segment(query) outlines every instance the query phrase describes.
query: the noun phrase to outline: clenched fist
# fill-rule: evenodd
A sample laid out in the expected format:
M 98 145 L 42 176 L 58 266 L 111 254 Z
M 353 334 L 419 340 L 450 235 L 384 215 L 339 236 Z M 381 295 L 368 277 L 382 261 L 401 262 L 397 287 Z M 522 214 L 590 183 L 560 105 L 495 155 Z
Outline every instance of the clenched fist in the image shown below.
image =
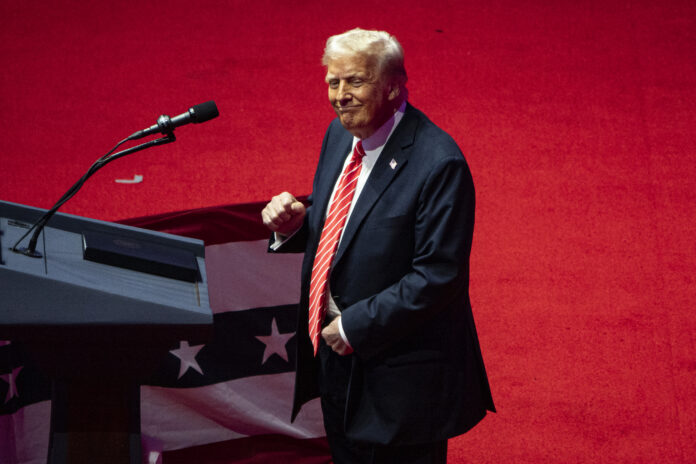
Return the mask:
M 262 215 L 263 223 L 272 231 L 284 236 L 291 235 L 301 227 L 306 213 L 305 206 L 300 202 L 291 194 L 287 192 L 282 193 L 273 197 L 262 211 Z

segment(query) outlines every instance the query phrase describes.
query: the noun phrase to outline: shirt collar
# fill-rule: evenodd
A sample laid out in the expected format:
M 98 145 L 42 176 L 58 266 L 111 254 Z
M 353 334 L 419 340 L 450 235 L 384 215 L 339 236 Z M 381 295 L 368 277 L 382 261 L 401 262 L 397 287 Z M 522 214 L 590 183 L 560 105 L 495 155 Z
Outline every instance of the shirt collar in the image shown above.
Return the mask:
M 396 128 L 404 115 L 407 103 L 404 100 L 398 109 L 391 118 L 384 123 L 374 134 L 362 140 L 363 149 L 365 150 L 367 160 L 362 161 L 373 165 L 381 153 L 389 138 Z M 359 139 L 354 136 L 352 146 L 353 150 Z

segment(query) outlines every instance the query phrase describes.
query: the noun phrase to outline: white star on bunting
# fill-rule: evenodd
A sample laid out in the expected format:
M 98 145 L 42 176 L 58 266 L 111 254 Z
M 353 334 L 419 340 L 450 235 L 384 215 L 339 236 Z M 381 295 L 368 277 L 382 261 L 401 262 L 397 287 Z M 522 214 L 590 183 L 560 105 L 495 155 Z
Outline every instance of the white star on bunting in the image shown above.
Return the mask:
M 13 397 L 19 397 L 17 390 L 16 383 L 16 379 L 19 373 L 23 368 L 22 366 L 13 369 L 12 373 L 0 375 L 0 379 L 4 381 L 9 385 L 6 397 L 4 403 L 8 403 Z
M 287 362 L 288 358 L 287 350 L 285 347 L 290 338 L 294 337 L 294 332 L 280 334 L 278 331 L 277 324 L 275 319 L 273 317 L 271 327 L 271 334 L 267 336 L 256 336 L 256 338 L 266 345 L 263 356 L 262 365 L 266 362 L 268 358 L 274 354 L 278 355 Z
M 171 354 L 180 359 L 180 370 L 178 376 L 178 380 L 191 368 L 198 372 L 199 374 L 203 375 L 203 372 L 195 358 L 198 353 L 205 345 L 199 345 L 189 346 L 188 341 L 180 341 L 179 349 L 169 351 Z
M 161 453 L 158 451 L 151 451 L 148 455 L 148 464 L 161 464 L 162 462 L 161 457 Z

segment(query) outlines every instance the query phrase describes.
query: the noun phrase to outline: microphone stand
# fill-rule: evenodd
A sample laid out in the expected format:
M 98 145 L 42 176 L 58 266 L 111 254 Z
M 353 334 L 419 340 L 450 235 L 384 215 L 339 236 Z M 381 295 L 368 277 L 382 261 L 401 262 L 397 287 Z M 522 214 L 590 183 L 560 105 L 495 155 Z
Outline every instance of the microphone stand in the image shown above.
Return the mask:
M 19 239 L 11 249 L 14 253 L 20 253 L 35 258 L 40 258 L 43 256 L 40 252 L 36 251 L 37 244 L 40 233 L 59 208 L 76 194 L 90 177 L 105 165 L 114 160 L 122 157 L 148 148 L 173 142 L 176 140 L 172 129 L 165 132 L 165 137 L 158 138 L 138 145 L 113 154 L 110 154 L 122 144 L 131 139 L 132 136 L 118 143 L 114 149 L 96 161 L 90 168 L 61 198 L 52 208 L 42 215 L 40 219 Z M 29 243 L 28 247 L 17 248 L 17 246 L 33 229 L 34 231 Z

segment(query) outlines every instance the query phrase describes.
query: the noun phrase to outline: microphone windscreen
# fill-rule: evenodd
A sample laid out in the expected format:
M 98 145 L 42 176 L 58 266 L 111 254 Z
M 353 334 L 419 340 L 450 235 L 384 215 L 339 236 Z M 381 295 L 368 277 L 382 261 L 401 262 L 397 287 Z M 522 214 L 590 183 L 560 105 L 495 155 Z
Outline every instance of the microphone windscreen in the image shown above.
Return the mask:
M 205 122 L 219 116 L 219 113 L 216 105 L 214 101 L 210 101 L 193 106 L 189 111 L 191 117 L 191 121 L 195 123 L 200 123 Z

